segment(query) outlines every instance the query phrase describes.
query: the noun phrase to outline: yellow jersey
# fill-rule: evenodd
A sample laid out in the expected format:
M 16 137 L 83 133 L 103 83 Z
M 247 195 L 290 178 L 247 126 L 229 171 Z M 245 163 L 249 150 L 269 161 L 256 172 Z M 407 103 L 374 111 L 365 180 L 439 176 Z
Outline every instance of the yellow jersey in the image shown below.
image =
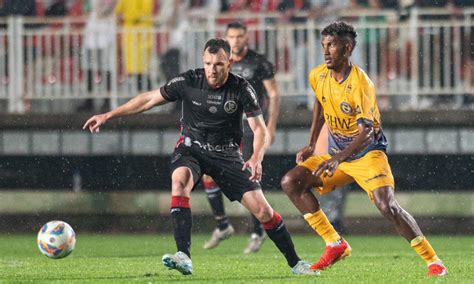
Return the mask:
M 376 103 L 375 90 L 373 83 L 367 75 L 361 68 L 353 63 L 348 75 L 344 81 L 340 82 L 331 77 L 330 71 L 324 63 L 311 70 L 309 77 L 309 82 L 317 99 L 323 108 L 324 118 L 329 130 L 328 141 L 328 154 L 333 155 L 347 147 L 355 138 L 359 133 L 358 124 L 363 123 L 374 126 L 374 139 L 372 143 L 348 159 L 352 160 L 363 156 L 368 152 L 372 150 L 381 150 L 385 151 L 387 146 L 387 141 L 382 131 L 379 110 Z

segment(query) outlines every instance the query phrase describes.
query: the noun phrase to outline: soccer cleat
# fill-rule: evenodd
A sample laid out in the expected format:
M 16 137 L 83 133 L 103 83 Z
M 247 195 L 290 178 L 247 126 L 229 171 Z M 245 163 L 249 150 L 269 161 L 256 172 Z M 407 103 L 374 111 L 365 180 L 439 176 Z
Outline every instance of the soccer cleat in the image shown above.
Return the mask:
M 309 262 L 300 260 L 291 270 L 293 274 L 300 275 L 320 275 L 320 271 L 318 270 L 314 270 L 310 269 L 311 264 Z
M 334 247 L 326 246 L 324 252 L 319 261 L 311 265 L 311 270 L 323 270 L 329 267 L 338 261 L 343 259 L 351 255 L 352 250 L 349 244 L 343 239 L 341 239 L 342 242 L 338 245 Z
M 162 259 L 164 266 L 171 270 L 171 269 L 175 269 L 177 270 L 184 275 L 188 275 L 192 274 L 193 268 L 191 259 L 184 253 L 180 251 L 179 251 L 173 255 L 171 254 L 165 254 L 162 258 Z
M 442 263 L 443 262 L 435 262 L 428 265 L 428 271 L 427 275 L 432 276 L 444 276 L 448 274 L 448 270 L 447 269 Z
M 254 253 L 259 251 L 266 237 L 266 233 L 264 231 L 261 236 L 255 233 L 252 233 L 247 246 L 244 250 L 244 254 Z
M 217 247 L 221 241 L 226 239 L 230 237 L 234 234 L 234 228 L 229 224 L 227 228 L 223 230 L 220 230 L 217 228 L 214 230 L 210 239 L 204 243 L 203 248 L 206 249 L 211 249 Z

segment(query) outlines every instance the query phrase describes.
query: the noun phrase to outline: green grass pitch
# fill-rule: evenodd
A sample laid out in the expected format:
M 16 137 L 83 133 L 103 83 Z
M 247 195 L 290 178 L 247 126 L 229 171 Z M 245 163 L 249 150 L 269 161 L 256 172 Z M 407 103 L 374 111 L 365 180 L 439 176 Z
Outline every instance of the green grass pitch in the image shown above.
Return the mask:
M 322 272 L 320 276 L 293 276 L 283 257 L 268 238 L 259 254 L 243 255 L 242 251 L 246 244 L 246 236 L 235 236 L 225 241 L 214 250 L 205 251 L 201 247 L 207 235 L 194 235 L 192 249 L 194 275 L 184 276 L 173 270 L 168 270 L 161 264 L 161 258 L 164 253 L 176 252 L 172 235 L 132 234 L 100 235 L 83 234 L 78 233 L 75 251 L 65 259 L 53 260 L 41 255 L 36 246 L 36 235 L 0 235 L 0 282 L 30 281 L 35 282 L 108 282 L 191 282 L 204 283 L 228 282 L 241 283 L 421 283 L 474 283 L 474 236 L 433 236 L 429 238 L 432 244 L 449 269 L 449 275 L 441 279 L 427 278 L 425 265 L 401 237 L 391 236 L 346 236 L 353 249 L 352 256 L 338 263 L 328 270 Z M 294 235 L 295 246 L 301 258 L 311 261 L 316 261 L 322 253 L 323 243 L 317 236 L 309 235 Z

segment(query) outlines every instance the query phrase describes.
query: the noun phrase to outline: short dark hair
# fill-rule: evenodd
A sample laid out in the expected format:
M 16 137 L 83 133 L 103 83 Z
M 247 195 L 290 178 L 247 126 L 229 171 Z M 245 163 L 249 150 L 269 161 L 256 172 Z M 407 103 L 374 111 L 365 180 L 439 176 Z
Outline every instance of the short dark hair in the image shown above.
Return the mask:
M 357 33 L 355 30 L 354 26 L 344 21 L 338 21 L 333 23 L 332 23 L 327 26 L 322 30 L 321 34 L 324 36 L 330 35 L 331 36 L 338 36 L 338 37 L 350 40 L 353 46 L 353 49 L 356 45 L 356 41 Z
M 230 29 L 241 29 L 245 31 L 243 32 L 247 32 L 247 25 L 241 21 L 233 21 L 227 25 L 226 31 L 228 31 Z
M 221 47 L 230 57 L 231 53 L 231 48 L 229 43 L 225 39 L 219 38 L 214 38 L 207 41 L 204 48 L 204 53 L 209 47 L 209 53 L 214 54 L 218 52 Z

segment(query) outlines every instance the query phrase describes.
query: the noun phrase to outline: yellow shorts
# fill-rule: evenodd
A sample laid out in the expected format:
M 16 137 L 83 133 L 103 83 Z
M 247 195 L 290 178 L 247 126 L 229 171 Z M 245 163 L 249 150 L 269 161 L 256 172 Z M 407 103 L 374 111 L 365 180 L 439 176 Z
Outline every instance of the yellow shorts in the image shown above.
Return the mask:
M 372 201 L 373 201 L 373 195 L 372 193 L 375 189 L 386 186 L 390 186 L 394 189 L 394 180 L 388 160 L 387 156 L 384 151 L 374 150 L 369 152 L 361 158 L 347 162 L 341 162 L 332 177 L 321 175 L 323 186 L 315 189 L 317 191 L 322 195 L 331 191 L 338 187 L 351 183 L 355 181 L 362 188 L 366 191 Z M 329 154 L 313 156 L 298 165 L 306 168 L 311 171 L 314 171 L 322 162 L 331 158 Z

